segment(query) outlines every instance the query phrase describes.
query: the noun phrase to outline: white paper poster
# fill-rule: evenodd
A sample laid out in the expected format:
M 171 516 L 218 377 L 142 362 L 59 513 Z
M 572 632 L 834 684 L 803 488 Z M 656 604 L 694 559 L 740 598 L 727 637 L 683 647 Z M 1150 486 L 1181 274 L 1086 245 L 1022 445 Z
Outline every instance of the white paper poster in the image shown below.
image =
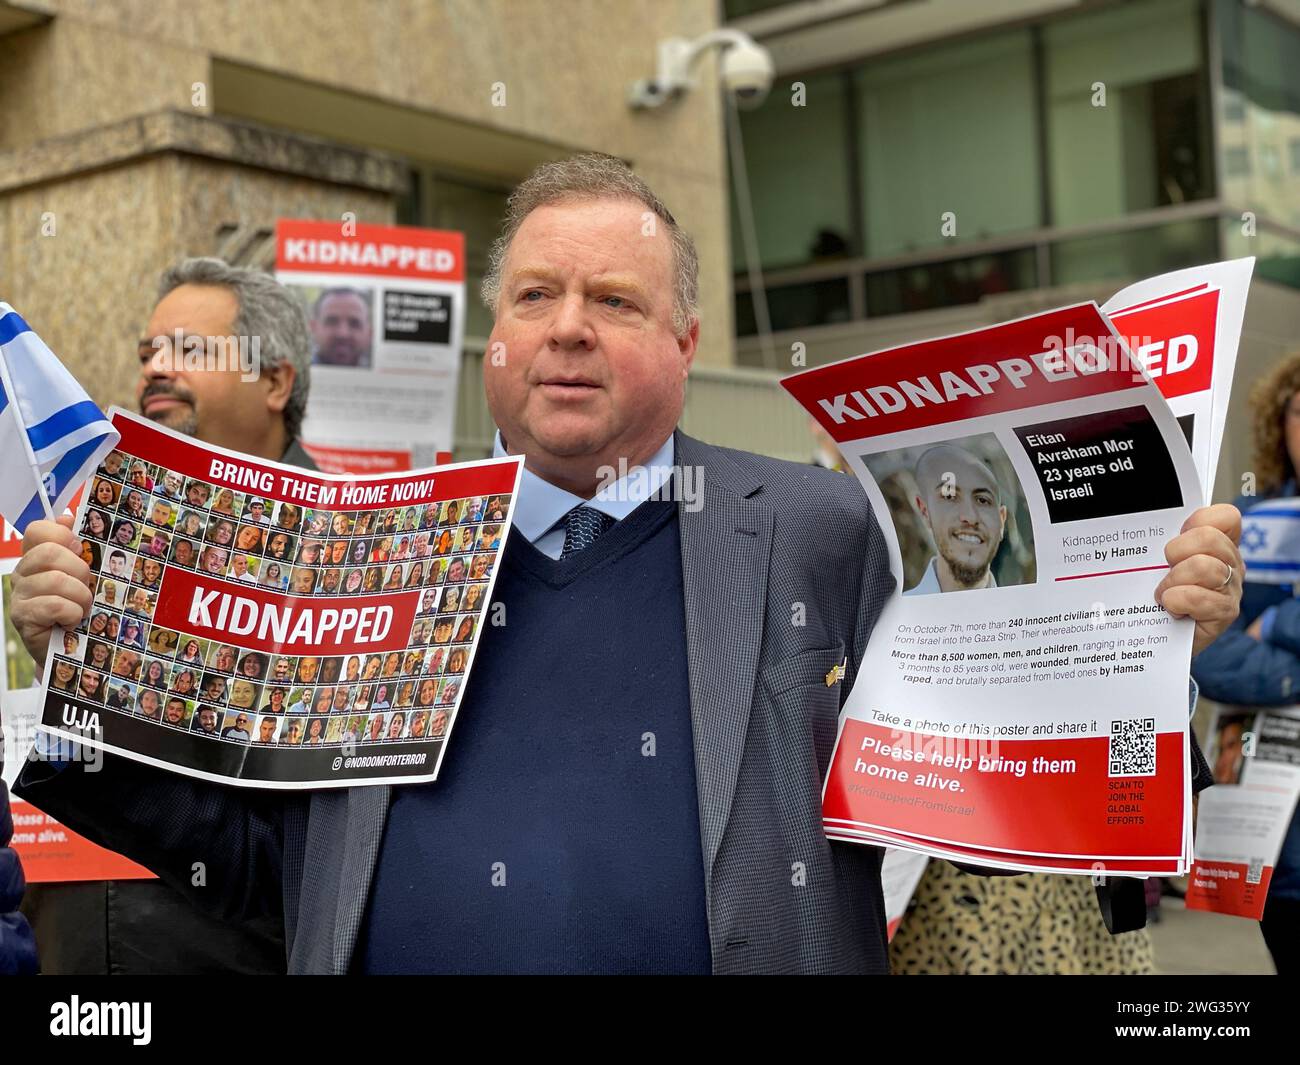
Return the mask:
M 301 294 L 312 334 L 311 394 L 302 436 L 304 444 L 325 472 L 379 473 L 401 471 L 450 461 L 455 431 L 455 414 L 465 312 L 464 238 L 462 233 L 421 228 L 281 219 L 277 226 L 277 279 Z

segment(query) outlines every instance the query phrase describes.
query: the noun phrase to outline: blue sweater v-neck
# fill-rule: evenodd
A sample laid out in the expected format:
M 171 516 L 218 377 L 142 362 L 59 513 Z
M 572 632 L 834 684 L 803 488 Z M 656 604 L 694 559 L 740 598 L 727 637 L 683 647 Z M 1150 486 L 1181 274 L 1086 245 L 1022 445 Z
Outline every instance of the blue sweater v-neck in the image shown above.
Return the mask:
M 555 561 L 512 532 L 492 598 L 505 606 L 505 625 L 486 627 L 437 783 L 395 787 L 353 967 L 365 973 L 709 973 L 711 965 L 689 699 L 679 532 L 675 504 L 653 500 L 640 506 L 587 549 Z

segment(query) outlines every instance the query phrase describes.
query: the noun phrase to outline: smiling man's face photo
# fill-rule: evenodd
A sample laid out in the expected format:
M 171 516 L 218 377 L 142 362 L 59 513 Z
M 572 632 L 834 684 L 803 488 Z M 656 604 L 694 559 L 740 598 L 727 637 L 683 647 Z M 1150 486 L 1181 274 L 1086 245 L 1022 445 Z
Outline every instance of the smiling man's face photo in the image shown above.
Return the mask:
M 940 445 L 927 450 L 917 462 L 915 473 L 918 490 L 915 502 L 918 512 L 927 523 L 937 552 L 921 581 L 906 594 L 941 591 L 955 591 L 997 586 L 989 569 L 1005 534 L 1007 511 L 996 476 L 985 463 L 963 448 L 951 445 Z

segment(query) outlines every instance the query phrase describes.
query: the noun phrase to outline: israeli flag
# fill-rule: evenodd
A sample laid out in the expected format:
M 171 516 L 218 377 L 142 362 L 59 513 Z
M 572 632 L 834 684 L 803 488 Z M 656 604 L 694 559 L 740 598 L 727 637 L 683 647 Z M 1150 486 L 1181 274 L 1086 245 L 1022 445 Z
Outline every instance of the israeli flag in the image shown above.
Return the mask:
M 31 521 L 62 513 L 76 491 L 121 437 L 71 374 L 9 304 L 0 301 L 0 513 L 21 535 Z
M 1240 548 L 1246 567 L 1246 579 L 1257 582 L 1279 584 L 1300 582 L 1300 498 L 1265 500 L 1244 513 Z

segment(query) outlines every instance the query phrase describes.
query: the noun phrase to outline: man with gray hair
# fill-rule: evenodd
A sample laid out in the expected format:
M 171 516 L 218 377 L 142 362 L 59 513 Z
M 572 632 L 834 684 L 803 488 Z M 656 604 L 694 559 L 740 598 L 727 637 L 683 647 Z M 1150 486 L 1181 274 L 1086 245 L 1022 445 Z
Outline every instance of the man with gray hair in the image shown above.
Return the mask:
M 888 967 L 879 849 L 829 842 L 822 828 L 821 785 L 833 747 L 838 713 L 881 609 L 895 588 L 883 537 L 863 492 L 842 474 L 705 444 L 676 431 L 699 335 L 696 256 L 689 238 L 657 196 L 617 158 L 587 155 L 542 166 L 516 190 L 482 290 L 496 317 L 483 373 L 500 452 L 525 456 L 510 538 L 493 587 L 509 624 L 486 627 L 457 718 L 455 744 L 435 784 L 252 794 L 106 755 L 102 773 L 29 764 L 16 790 L 76 828 L 144 863 L 212 912 L 231 919 L 284 914 L 291 972 L 617 973 L 882 972 Z M 13 620 L 31 653 L 43 657 L 55 621 L 79 622 L 91 606 L 87 571 L 64 524 L 33 522 L 15 580 Z M 1172 570 L 1161 590 L 1168 608 L 1199 618 L 1198 640 L 1217 636 L 1235 615 L 1241 584 L 1222 572 L 1235 563 L 1239 515 L 1230 507 L 1195 514 L 1169 556 L 1201 560 Z M 657 491 L 685 467 L 704 491 L 676 500 Z M 190 886 L 194 854 L 207 861 L 205 887 Z
M 158 301 L 138 345 L 140 370 L 136 391 L 142 415 L 207 443 L 261 457 L 302 465 L 310 463 L 297 441 L 306 409 L 310 378 L 310 340 L 303 308 L 296 296 L 264 271 L 232 266 L 217 258 L 187 258 L 162 275 Z
M 264 271 L 233 266 L 217 258 L 186 258 L 163 273 L 158 300 L 137 346 L 140 370 L 136 392 L 143 416 L 209 444 L 309 469 L 317 468 L 298 440 L 309 391 L 310 341 L 304 311 L 297 297 Z M 283 938 L 278 921 L 263 919 L 240 925 L 217 921 L 195 909 L 184 897 L 161 881 L 140 880 L 33 885 L 23 906 L 36 931 L 46 974 L 131 973 L 283 973 Z

